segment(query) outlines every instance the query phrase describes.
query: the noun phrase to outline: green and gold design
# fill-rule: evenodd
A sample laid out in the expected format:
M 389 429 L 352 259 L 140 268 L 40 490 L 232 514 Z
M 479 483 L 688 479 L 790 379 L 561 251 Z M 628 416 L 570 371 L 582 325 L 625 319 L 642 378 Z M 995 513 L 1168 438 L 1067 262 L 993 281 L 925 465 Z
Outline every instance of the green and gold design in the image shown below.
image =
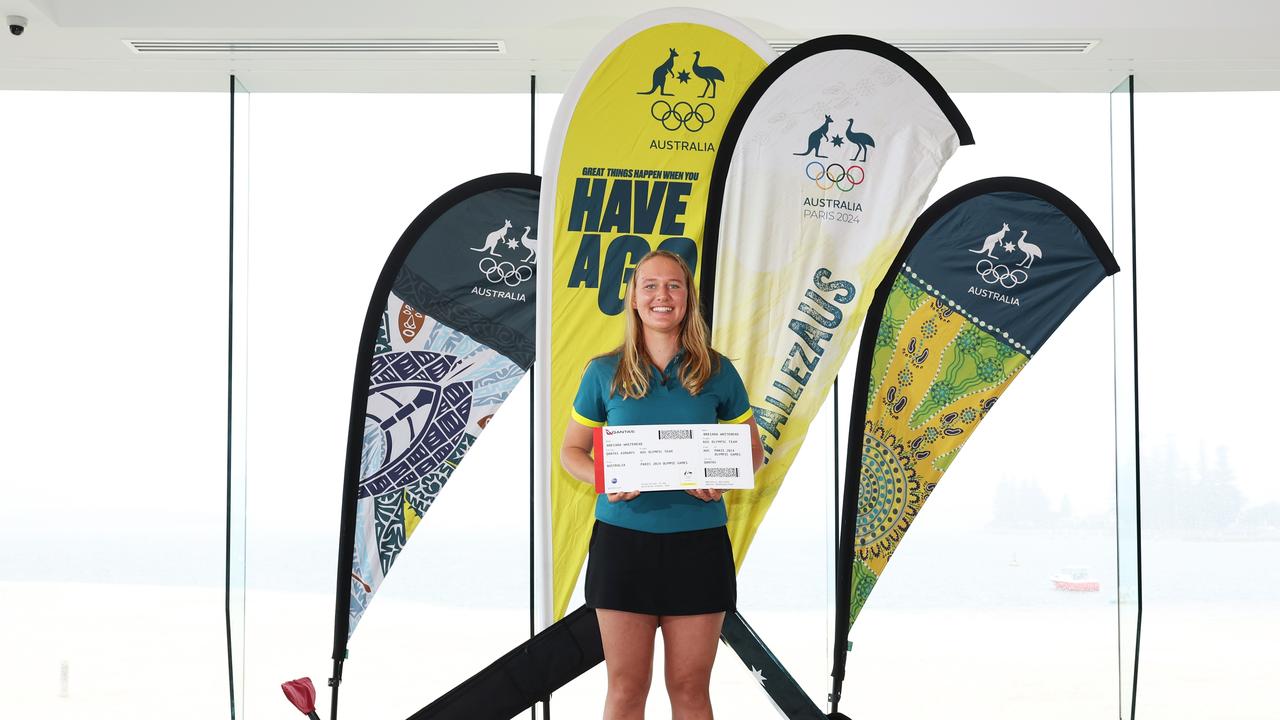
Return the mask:
M 850 622 L 856 617 L 893 552 L 965 440 L 1029 359 L 955 310 L 954 306 L 927 291 L 928 283 L 899 273 L 894 280 L 876 336 L 871 368 L 863 446 L 853 566 L 853 600 L 850 607 Z

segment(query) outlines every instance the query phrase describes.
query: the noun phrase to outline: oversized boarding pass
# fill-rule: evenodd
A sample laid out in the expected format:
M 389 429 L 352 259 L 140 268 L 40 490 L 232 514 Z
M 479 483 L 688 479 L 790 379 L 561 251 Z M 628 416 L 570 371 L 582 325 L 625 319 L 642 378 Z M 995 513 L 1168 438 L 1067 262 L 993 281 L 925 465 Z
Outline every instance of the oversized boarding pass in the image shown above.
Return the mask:
M 752 489 L 754 483 L 749 424 L 666 424 L 652 425 L 605 426 L 594 429 L 595 481 L 597 493 L 609 492 L 702 489 Z

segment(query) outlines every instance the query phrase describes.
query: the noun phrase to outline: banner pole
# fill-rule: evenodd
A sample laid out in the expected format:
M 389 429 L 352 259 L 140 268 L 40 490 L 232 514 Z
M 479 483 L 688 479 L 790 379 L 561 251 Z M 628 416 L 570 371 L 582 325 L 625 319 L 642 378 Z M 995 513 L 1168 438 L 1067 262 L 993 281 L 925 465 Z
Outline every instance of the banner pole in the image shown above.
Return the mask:
M 335 597 L 333 668 L 328 684 L 331 688 L 331 709 L 330 720 L 337 720 L 339 689 L 342 678 L 343 664 L 346 658 L 349 630 L 355 527 L 355 516 L 358 485 L 360 477 L 360 461 L 363 439 L 362 428 L 356 428 L 352 419 L 353 428 L 349 427 L 346 470 L 344 477 Z M 367 393 L 369 367 L 362 357 L 358 357 L 353 402 L 357 399 L 363 400 L 363 394 Z M 360 356 L 369 343 L 362 338 Z
M 535 532 L 536 495 L 534 422 L 535 416 L 535 384 L 532 365 L 528 375 L 530 381 L 529 390 L 528 465 L 529 499 L 529 635 L 531 640 L 536 634 L 535 601 L 535 575 L 536 571 Z M 529 89 L 530 103 L 529 174 L 536 174 L 536 74 L 531 74 Z M 530 706 L 530 720 L 537 720 L 536 702 Z M 546 705 L 544 701 L 544 716 L 546 713 Z
M 855 362 L 846 452 L 843 500 L 840 507 L 836 559 L 836 600 L 835 635 L 833 642 L 832 690 L 829 696 L 832 717 L 839 717 L 838 708 L 845 676 L 851 623 L 850 612 L 852 603 L 853 563 L 862 463 L 862 457 L 871 369 L 877 333 L 873 323 L 879 325 L 897 270 L 914 249 L 919 239 L 917 228 L 913 225 L 885 275 L 880 279 L 867 310 Z
M 234 314 L 235 182 L 235 115 L 236 77 L 232 74 L 229 83 L 230 107 L 230 124 L 229 141 L 230 147 L 229 170 L 230 188 L 229 193 L 228 296 L 227 381 L 226 498 L 225 549 L 224 612 L 225 617 L 230 708 L 230 718 L 235 719 L 235 682 L 231 603 L 232 522 L 233 448 L 233 414 Z
M 833 716 L 837 713 L 845 674 L 850 624 L 849 616 L 852 590 L 852 560 L 861 469 L 862 440 L 860 430 L 865 423 L 867 383 L 860 369 L 863 362 L 864 349 L 860 348 L 852 399 L 851 418 L 849 423 L 845 473 L 845 484 L 836 561 L 836 601 L 835 636 L 833 642 L 833 686 L 829 699 Z M 867 318 L 875 318 L 874 310 L 869 310 Z M 872 309 L 877 305 L 873 300 Z
M 380 276 L 366 313 L 359 343 L 352 392 L 352 411 L 349 421 L 343 484 L 335 595 L 333 670 L 328 683 L 331 688 L 331 720 L 337 720 L 339 691 L 350 632 L 350 612 L 355 540 L 356 508 L 362 471 L 363 431 L 372 360 L 368 349 L 374 344 L 386 295 L 380 289 L 390 284 L 390 279 Z
M 839 418 L 839 375 L 837 374 L 833 380 L 831 395 L 833 399 L 833 517 L 833 543 L 834 549 L 838 557 L 840 533 L 840 469 L 839 446 L 840 437 Z
M 1141 470 L 1138 354 L 1139 350 L 1138 333 L 1138 291 L 1136 258 L 1137 254 L 1136 229 L 1136 145 L 1134 102 L 1135 98 L 1134 75 L 1129 75 L 1129 147 L 1130 179 L 1131 261 L 1133 311 L 1133 345 L 1134 373 L 1133 377 L 1134 435 L 1134 476 L 1136 579 L 1137 607 L 1134 643 L 1134 656 L 1130 714 L 1130 720 L 1136 717 L 1136 705 L 1141 632 L 1143 615 L 1141 496 Z

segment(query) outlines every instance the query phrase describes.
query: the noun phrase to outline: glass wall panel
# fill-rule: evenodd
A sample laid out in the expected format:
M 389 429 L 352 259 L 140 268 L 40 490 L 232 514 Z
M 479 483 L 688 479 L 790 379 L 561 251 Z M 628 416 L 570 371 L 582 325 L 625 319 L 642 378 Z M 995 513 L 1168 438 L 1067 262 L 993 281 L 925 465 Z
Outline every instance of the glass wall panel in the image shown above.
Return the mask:
M 1280 393 L 1267 374 L 1275 367 L 1268 328 L 1275 297 L 1267 272 L 1280 262 L 1280 250 L 1273 216 L 1280 149 L 1271 139 L 1280 109 L 1280 92 L 1139 94 L 1136 113 L 1137 199 L 1141 276 L 1138 291 L 1140 355 L 1144 614 L 1137 714 L 1139 718 L 1231 717 L 1246 720 L 1276 716 L 1272 685 L 1278 669 L 1274 648 L 1280 644 L 1280 575 L 1273 570 L 1280 551 L 1280 488 L 1275 471 L 1272 409 L 1280 402 Z
M 278 684 L 308 674 L 319 686 L 322 708 L 327 708 L 334 605 L 333 593 L 346 432 L 359 333 L 372 288 L 391 248 L 411 221 L 443 192 L 471 178 L 495 172 L 528 170 L 530 106 L 527 95 L 408 95 L 258 94 L 253 99 L 250 196 L 252 249 L 250 276 L 248 451 L 252 475 L 248 495 L 247 712 L 254 719 L 291 713 Z M 528 381 L 515 389 L 422 520 L 352 637 L 341 696 L 344 717 L 406 717 L 528 637 Z
M 854 626 L 843 710 L 857 717 L 931 718 L 955 714 L 956 707 L 994 718 L 1073 718 L 1117 715 L 1115 464 L 1112 296 L 1106 281 L 1083 301 L 1010 387 L 956 459 L 901 544 Z M 953 96 L 974 131 L 977 145 L 960 149 L 942 172 L 930 201 L 969 181 L 996 175 L 1017 175 L 1047 183 L 1075 200 L 1106 236 L 1110 228 L 1110 168 L 1108 96 L 1101 94 L 962 94 Z M 1056 591 L 1052 577 L 1071 566 L 1084 567 L 1099 584 L 1098 592 Z M 855 359 L 850 357 L 841 376 L 842 406 L 847 409 Z
M 0 718 L 228 718 L 225 594 L 228 99 L 225 93 L 124 93 L 0 92 L 0 109 L 6 146 L 0 169 L 0 230 L 5 256 L 0 265 L 0 333 L 5 348 L 0 433 L 5 469 L 0 475 L 0 604 L 6 620 L 5 652 L 0 655 Z

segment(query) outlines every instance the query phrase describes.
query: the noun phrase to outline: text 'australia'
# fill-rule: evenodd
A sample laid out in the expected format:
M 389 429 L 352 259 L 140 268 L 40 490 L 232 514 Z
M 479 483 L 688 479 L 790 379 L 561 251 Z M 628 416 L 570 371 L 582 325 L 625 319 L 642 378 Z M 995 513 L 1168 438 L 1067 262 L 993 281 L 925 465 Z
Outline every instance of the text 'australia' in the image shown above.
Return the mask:
M 527 299 L 525 293 L 512 292 L 488 288 L 482 288 L 473 286 L 470 294 L 475 294 L 484 297 L 526 302 Z
M 1016 296 L 1007 295 L 995 291 L 983 288 L 978 288 L 971 286 L 967 293 L 975 296 L 993 300 L 1007 305 L 1016 306 L 1020 306 L 1020 299 Z
M 715 143 L 707 141 L 691 141 L 667 139 L 667 140 L 652 139 L 649 148 L 653 150 L 678 151 L 681 152 L 715 152 Z
M 861 212 L 863 209 L 861 203 L 857 202 L 833 198 L 814 198 L 805 196 L 803 199 L 803 205 L 807 207 L 829 208 L 840 209 L 852 212 Z

